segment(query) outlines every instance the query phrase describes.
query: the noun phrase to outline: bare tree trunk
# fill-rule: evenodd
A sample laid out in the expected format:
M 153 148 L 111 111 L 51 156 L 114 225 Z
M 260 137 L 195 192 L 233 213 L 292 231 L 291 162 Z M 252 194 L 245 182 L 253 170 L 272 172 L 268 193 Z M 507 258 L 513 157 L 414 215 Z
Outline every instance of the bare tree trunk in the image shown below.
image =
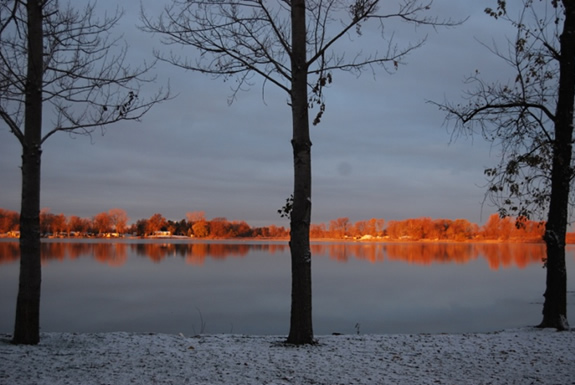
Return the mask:
M 307 90 L 306 35 L 305 0 L 300 0 L 292 1 L 291 15 L 292 27 L 292 51 L 291 64 L 292 68 L 291 95 L 293 126 L 293 134 L 292 143 L 294 158 L 294 196 L 293 209 L 291 213 L 291 222 L 290 243 L 292 270 L 292 290 L 290 328 L 287 342 L 294 344 L 310 344 L 314 342 L 312 320 L 311 254 L 309 238 L 311 215 L 311 143 L 309 133 L 308 102 Z
M 39 216 L 40 206 L 41 137 L 42 129 L 42 96 L 43 50 L 42 7 L 40 0 L 29 0 L 27 3 L 28 55 L 25 104 L 25 128 L 22 158 L 22 186 L 20 228 L 20 272 L 14 333 L 12 342 L 16 344 L 37 344 L 39 340 L 39 323 L 40 305 L 41 271 L 40 224 Z
M 565 330 L 569 329 L 567 317 L 567 277 L 565 261 L 565 238 L 568 221 L 568 209 L 571 177 L 573 173 L 571 169 L 573 125 L 573 111 L 575 96 L 575 4 L 570 1 L 563 1 L 565 8 L 565 19 L 563 32 L 560 38 L 560 64 L 559 87 L 555 126 L 555 135 L 551 182 L 552 184 L 548 220 L 546 226 L 545 241 L 547 245 L 547 260 L 545 300 L 543 310 L 543 319 L 539 327 L 550 327 Z

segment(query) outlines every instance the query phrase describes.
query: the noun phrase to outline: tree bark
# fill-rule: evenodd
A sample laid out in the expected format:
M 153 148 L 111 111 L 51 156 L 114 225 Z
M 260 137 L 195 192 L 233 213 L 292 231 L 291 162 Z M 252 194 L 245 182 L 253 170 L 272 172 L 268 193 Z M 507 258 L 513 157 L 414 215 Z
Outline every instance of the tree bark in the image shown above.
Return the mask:
M 309 130 L 307 85 L 306 40 L 306 9 L 304 0 L 292 1 L 291 14 L 292 29 L 291 84 L 291 93 L 293 132 L 292 142 L 294 161 L 294 198 L 290 226 L 290 242 L 292 273 L 292 289 L 290 327 L 287 343 L 295 344 L 310 344 L 314 342 L 312 319 L 311 251 L 310 247 L 309 234 L 311 218 L 311 144 Z
M 22 145 L 22 185 L 20 227 L 20 272 L 14 333 L 12 342 L 16 344 L 37 344 L 39 340 L 41 273 L 40 220 L 39 221 L 40 203 L 41 143 L 42 127 L 42 88 L 43 66 L 43 42 L 42 9 L 41 0 L 29 0 L 26 4 L 27 9 L 28 53 L 25 105 L 24 139 Z
M 543 319 L 539 327 L 550 327 L 565 330 L 569 329 L 567 317 L 567 277 L 565 261 L 565 238 L 568 221 L 568 209 L 571 177 L 573 173 L 571 167 L 573 131 L 573 110 L 575 98 L 575 4 L 570 0 L 564 0 L 565 18 L 563 30 L 560 40 L 560 59 L 559 88 L 555 124 L 555 134 L 551 181 L 551 189 L 550 204 L 544 239 L 547 245 L 546 280 L 545 302 L 543 308 Z

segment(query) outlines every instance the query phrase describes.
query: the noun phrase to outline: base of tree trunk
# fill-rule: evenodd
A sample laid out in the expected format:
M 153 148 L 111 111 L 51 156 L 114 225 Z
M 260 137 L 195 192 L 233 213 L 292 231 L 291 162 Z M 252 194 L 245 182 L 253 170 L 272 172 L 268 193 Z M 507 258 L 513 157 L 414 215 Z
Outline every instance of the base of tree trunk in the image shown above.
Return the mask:
M 312 339 L 306 338 L 301 338 L 303 339 L 295 338 L 290 338 L 289 335 L 285 342 L 286 345 L 292 345 L 296 346 L 307 345 L 317 345 L 318 343 L 317 339 L 311 338 Z
M 553 328 L 558 330 L 556 331 L 569 331 L 570 327 L 568 321 L 564 316 L 562 316 L 552 319 L 548 319 L 544 318 L 542 322 L 538 325 L 537 324 L 537 328 Z

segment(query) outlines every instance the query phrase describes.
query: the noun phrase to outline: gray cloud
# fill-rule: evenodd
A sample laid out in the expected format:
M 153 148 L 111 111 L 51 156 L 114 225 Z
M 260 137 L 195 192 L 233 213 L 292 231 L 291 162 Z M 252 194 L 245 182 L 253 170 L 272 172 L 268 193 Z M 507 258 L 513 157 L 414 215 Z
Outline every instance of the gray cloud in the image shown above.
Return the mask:
M 59 134 L 46 141 L 43 160 L 42 206 L 69 215 L 91 216 L 114 207 L 125 208 L 133 221 L 159 212 L 171 219 L 182 219 L 188 211 L 204 210 L 209 218 L 223 216 L 256 225 L 289 224 L 276 213 L 292 190 L 291 116 L 286 94 L 256 80 L 251 90 L 241 93 L 231 106 L 226 103 L 231 91 L 229 84 L 198 74 L 183 71 L 160 63 L 156 82 L 145 87 L 144 94 L 169 81 L 176 98 L 157 106 L 139 123 L 131 122 L 108 128 L 103 136 L 96 132 L 92 138 Z M 505 76 L 504 66 L 476 41 L 502 40 L 507 26 L 484 15 L 482 4 L 442 0 L 435 2 L 439 16 L 451 15 L 455 18 L 470 17 L 463 26 L 429 32 L 427 43 L 407 58 L 406 63 L 393 76 L 379 70 L 374 78 L 370 72 L 358 78 L 348 73 L 334 73 L 334 82 L 326 91 L 327 110 L 321 124 L 312 128 L 314 192 L 313 221 L 318 222 L 347 216 L 354 220 L 372 218 L 398 219 L 423 216 L 484 220 L 494 208 L 481 209 L 483 168 L 496 162 L 487 144 L 477 137 L 474 141 L 462 139 L 450 144 L 450 135 L 443 123 L 444 116 L 425 100 L 443 101 L 444 96 L 456 101 L 462 94 L 464 76 L 477 69 L 489 75 Z M 19 210 L 20 177 L 19 173 L 20 151 L 17 141 L 2 123 L 0 127 L 0 207 Z M 135 9 L 128 9 L 121 26 L 136 61 L 151 57 L 151 47 L 161 48 L 155 39 L 134 28 L 133 24 L 138 22 Z M 367 50 L 379 42 L 365 30 L 362 38 L 356 37 L 342 45 Z M 424 28 L 401 27 L 408 36 L 425 36 Z M 98 7 L 107 7 L 111 2 L 100 1 Z M 145 6 L 153 7 L 155 3 L 146 0 Z

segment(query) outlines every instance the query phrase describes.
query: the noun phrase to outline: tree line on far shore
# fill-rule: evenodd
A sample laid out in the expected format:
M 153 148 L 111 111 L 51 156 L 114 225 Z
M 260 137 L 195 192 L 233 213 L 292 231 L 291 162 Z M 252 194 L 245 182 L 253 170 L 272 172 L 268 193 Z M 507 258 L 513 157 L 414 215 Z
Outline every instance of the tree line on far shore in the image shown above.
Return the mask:
M 178 221 L 169 220 L 157 213 L 148 218 L 139 219 L 134 223 L 128 225 L 128 216 L 123 209 L 115 208 L 105 212 L 101 212 L 90 218 L 83 218 L 73 215 L 55 214 L 44 208 L 40 213 L 41 232 L 44 236 L 81 237 L 116 237 L 129 235 L 143 237 L 158 235 L 167 236 L 182 236 L 206 239 L 239 238 L 289 238 L 289 229 L 279 226 L 252 227 L 244 221 L 230 221 L 222 216 L 207 220 L 203 211 L 188 212 L 185 219 Z M 492 214 L 482 226 L 463 219 L 435 219 L 424 217 L 387 221 L 375 218 L 353 222 L 346 217 L 337 218 L 326 223 L 312 224 L 310 228 L 310 236 L 314 239 L 380 239 L 417 241 L 421 240 L 440 241 L 470 241 L 474 240 L 499 241 L 541 242 L 545 227 L 543 222 L 507 217 L 502 218 L 497 214 Z M 19 229 L 19 216 L 17 212 L 0 208 L 0 234 L 15 234 Z M 575 239 L 575 235 L 568 234 L 567 240 Z

